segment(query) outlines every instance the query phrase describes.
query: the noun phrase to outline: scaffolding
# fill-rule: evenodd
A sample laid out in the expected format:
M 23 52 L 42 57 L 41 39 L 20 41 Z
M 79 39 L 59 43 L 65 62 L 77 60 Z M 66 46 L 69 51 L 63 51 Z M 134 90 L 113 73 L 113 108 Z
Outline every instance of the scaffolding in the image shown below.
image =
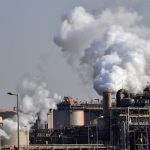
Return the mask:
M 110 137 L 112 145 L 115 145 L 121 149 L 126 150 L 149 150 L 150 144 L 150 107 L 142 107 L 144 108 L 138 107 L 128 107 L 120 108 L 122 107 L 118 108 L 114 108 L 111 110 L 110 117 L 111 122 L 110 125 Z M 114 130 L 115 128 L 115 132 Z

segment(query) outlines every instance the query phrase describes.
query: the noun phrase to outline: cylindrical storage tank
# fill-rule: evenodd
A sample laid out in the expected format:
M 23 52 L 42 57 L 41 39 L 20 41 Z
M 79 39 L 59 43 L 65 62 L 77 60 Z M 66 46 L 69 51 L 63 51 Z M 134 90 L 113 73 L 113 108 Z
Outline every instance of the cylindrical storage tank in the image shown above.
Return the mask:
M 50 110 L 47 115 L 48 127 L 48 129 L 53 129 L 53 110 Z
M 103 92 L 103 99 L 104 109 L 103 107 L 104 111 L 103 109 L 104 116 L 107 116 L 105 117 L 109 116 L 109 108 L 113 107 L 112 106 L 112 93 L 109 89 L 109 91 Z
M 73 126 L 83 126 L 84 124 L 84 111 L 82 110 L 70 110 L 70 125 Z

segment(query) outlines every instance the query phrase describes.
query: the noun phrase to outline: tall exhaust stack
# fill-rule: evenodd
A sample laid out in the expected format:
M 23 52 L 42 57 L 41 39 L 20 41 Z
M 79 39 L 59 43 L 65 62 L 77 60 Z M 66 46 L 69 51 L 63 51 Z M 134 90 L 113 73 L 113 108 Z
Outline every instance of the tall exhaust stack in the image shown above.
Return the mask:
M 107 117 L 109 116 L 109 110 L 112 106 L 112 91 L 110 90 L 108 91 L 103 92 L 103 108 L 104 106 L 103 110 L 104 116 Z
M 51 108 L 47 114 L 47 121 L 48 123 L 47 126 L 48 124 L 47 128 L 49 129 L 53 129 L 53 110 Z

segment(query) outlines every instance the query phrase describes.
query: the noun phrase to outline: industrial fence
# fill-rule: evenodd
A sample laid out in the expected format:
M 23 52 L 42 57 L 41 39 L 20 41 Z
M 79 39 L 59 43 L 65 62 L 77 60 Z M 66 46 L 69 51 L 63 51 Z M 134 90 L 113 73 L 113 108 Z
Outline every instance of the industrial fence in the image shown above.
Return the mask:
M 38 145 L 37 144 L 33 145 L 20 145 L 19 150 L 112 150 L 116 148 L 114 147 L 102 144 L 42 144 Z M 15 146 L 12 147 L 8 146 L 5 146 L 1 147 L 1 150 L 17 150 L 19 149 Z

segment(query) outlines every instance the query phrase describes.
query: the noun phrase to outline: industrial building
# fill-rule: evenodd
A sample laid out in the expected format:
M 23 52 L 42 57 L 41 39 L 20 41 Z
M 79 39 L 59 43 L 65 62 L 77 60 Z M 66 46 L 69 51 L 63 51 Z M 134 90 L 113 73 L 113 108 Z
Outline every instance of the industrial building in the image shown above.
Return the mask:
M 142 93 L 138 94 L 131 93 L 124 89 L 120 89 L 116 94 L 116 99 L 112 100 L 112 91 L 107 91 L 103 93 L 103 100 L 96 99 L 89 102 L 79 102 L 69 97 L 64 97 L 64 101 L 58 104 L 56 110 L 50 109 L 47 115 L 47 122 L 43 123 L 42 124 L 39 118 L 30 131 L 29 136 L 29 140 L 27 145 L 19 145 L 24 149 L 69 149 L 76 149 L 85 150 L 89 149 L 94 150 L 102 149 L 123 150 L 150 150 L 150 86 L 146 86 Z
M 1 116 L 3 120 L 7 118 L 11 118 L 17 113 L 15 111 L 4 109 L 0 109 L 0 116 Z
M 58 110 L 50 110 L 48 114 L 48 122 L 44 125 L 40 125 L 40 119 L 37 123 L 37 128 L 32 129 L 30 132 L 30 144 L 57 144 L 55 145 L 74 144 L 79 145 L 86 144 L 90 146 L 92 145 L 94 149 L 106 149 L 141 150 L 149 150 L 150 146 L 150 87 L 148 86 L 144 89 L 142 94 L 134 94 L 124 89 L 120 89 L 116 94 L 116 98 L 115 101 L 112 101 L 112 92 L 108 91 L 103 93 L 103 100 L 99 100 L 95 101 L 79 103 L 75 100 L 69 97 L 64 97 L 64 101 L 58 105 Z

